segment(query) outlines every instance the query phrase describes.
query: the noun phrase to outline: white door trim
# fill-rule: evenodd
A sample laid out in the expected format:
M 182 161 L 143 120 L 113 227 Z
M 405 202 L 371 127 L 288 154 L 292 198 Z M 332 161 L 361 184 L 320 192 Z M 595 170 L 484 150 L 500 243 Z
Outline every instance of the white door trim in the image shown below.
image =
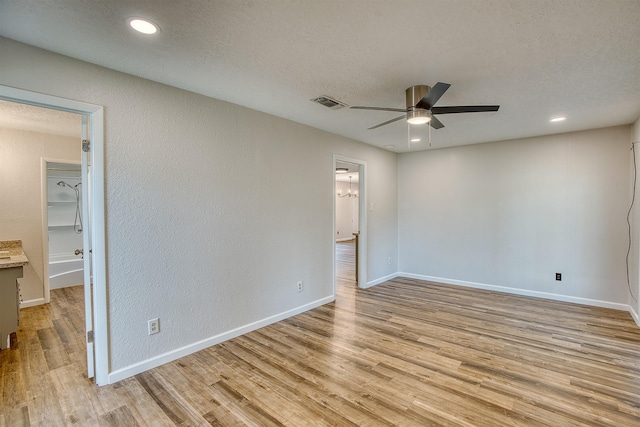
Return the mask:
M 98 385 L 108 384 L 108 375 L 109 363 L 107 297 L 106 278 L 105 200 L 104 183 L 104 108 L 100 106 L 29 91 L 0 85 L 0 99 L 13 102 L 71 112 L 90 116 L 91 124 L 91 180 L 92 184 L 91 201 L 91 237 L 93 249 L 92 268 L 94 287 L 94 295 L 93 304 L 94 312 L 95 364 L 96 372 L 95 380 Z
M 333 263 L 333 293 L 334 299 L 336 294 L 336 265 L 335 260 L 336 244 L 335 240 L 336 230 L 336 186 L 335 171 L 337 162 L 345 162 L 359 165 L 358 200 L 359 230 L 360 228 L 359 243 L 358 266 L 358 282 L 357 284 L 359 288 L 365 288 L 367 283 L 367 206 L 367 197 L 366 184 L 367 178 L 366 161 L 361 160 L 335 154 L 333 156 L 332 180 L 333 196 L 333 232 L 332 236 L 333 246 L 332 244 L 333 251 L 332 255 Z
M 90 208 L 91 202 L 90 198 L 92 182 L 90 172 L 90 163 L 91 151 L 85 151 L 85 142 L 90 139 L 90 116 L 82 115 L 82 122 L 81 183 L 82 217 L 85 218 L 83 226 L 80 220 L 83 229 L 82 238 L 83 264 L 83 284 L 85 307 L 85 331 L 95 331 L 94 324 L 93 303 L 92 262 L 92 255 L 93 251 L 91 243 L 91 231 L 93 226 Z M 95 350 L 94 339 L 91 339 L 85 336 L 87 360 L 87 372 L 89 378 L 95 378 Z

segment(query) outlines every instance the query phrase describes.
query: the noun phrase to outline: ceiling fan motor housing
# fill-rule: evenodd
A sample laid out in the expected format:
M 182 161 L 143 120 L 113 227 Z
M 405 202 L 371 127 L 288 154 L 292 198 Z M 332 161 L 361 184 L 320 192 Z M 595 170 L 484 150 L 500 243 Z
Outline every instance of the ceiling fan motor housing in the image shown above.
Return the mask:
M 418 85 L 406 89 L 406 106 L 407 110 L 406 117 L 407 121 L 411 124 L 423 124 L 429 122 L 431 117 L 430 112 L 427 110 L 416 106 L 420 101 L 429 91 L 432 87 L 425 85 Z
M 431 89 L 431 87 L 426 85 L 416 85 L 418 86 L 413 86 L 406 89 L 406 106 L 407 110 L 412 109 L 418 104 L 421 100 Z

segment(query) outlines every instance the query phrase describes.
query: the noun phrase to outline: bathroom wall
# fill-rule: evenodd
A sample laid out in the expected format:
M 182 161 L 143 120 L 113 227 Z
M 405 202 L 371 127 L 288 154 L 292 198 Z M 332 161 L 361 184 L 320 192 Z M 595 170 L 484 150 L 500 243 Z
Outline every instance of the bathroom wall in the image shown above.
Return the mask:
M 23 298 L 23 307 L 44 303 L 43 284 L 43 257 L 41 187 L 41 157 L 80 161 L 80 135 L 76 138 L 34 132 L 16 129 L 0 128 L 0 240 L 22 240 L 24 250 L 30 262 L 24 268 L 24 277 L 20 279 Z

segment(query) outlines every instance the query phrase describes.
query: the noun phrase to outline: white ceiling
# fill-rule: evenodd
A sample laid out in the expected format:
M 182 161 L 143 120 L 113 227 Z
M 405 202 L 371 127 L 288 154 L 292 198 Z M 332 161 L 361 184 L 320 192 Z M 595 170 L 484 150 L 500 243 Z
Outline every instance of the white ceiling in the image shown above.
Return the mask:
M 378 146 L 400 152 L 407 150 L 407 125 L 403 120 L 369 132 L 368 127 L 395 117 L 397 113 L 343 109 L 333 111 L 308 100 L 325 94 L 348 104 L 404 108 L 404 90 L 409 86 L 442 82 L 453 84 L 436 105 L 500 104 L 499 112 L 438 116 L 446 127 L 431 133 L 433 148 L 501 140 L 633 123 L 640 115 L 640 0 L 301 0 L 191 0 L 187 1 L 153 0 L 0 0 L 0 35 L 86 61 L 248 107 Z M 133 16 L 149 17 L 162 27 L 158 36 L 138 35 L 126 27 L 126 18 Z M 549 123 L 550 117 L 566 115 L 566 122 Z M 416 144 L 412 150 L 427 149 L 427 143 Z

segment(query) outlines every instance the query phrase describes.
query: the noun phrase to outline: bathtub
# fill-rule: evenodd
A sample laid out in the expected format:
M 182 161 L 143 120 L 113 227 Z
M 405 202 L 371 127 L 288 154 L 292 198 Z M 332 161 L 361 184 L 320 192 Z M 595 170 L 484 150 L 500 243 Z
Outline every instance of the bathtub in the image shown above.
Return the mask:
M 49 288 L 54 289 L 73 286 L 82 285 L 84 280 L 83 263 L 83 259 L 79 256 L 72 254 L 57 254 L 50 256 L 49 269 Z

